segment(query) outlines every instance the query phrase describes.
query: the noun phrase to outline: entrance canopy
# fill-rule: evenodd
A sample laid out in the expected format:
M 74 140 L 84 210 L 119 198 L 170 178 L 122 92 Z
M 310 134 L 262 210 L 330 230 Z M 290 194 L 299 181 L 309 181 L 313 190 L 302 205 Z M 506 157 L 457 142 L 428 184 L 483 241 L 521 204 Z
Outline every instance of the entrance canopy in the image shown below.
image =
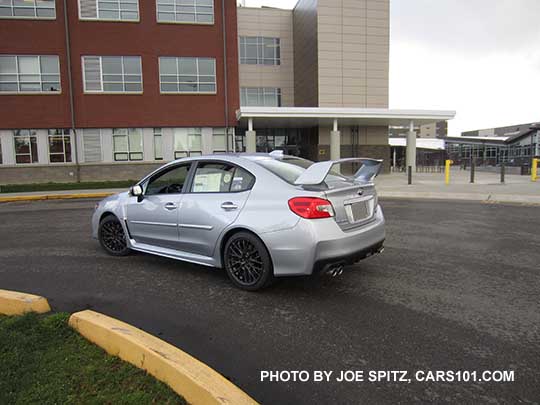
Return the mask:
M 412 121 L 415 125 L 422 125 L 455 118 L 455 111 L 422 110 L 404 110 L 377 108 L 336 108 L 314 107 L 241 107 L 237 112 L 238 125 L 243 128 L 248 128 L 250 120 L 254 128 L 297 128 L 323 126 L 331 127 L 337 124 L 341 126 L 410 126 Z

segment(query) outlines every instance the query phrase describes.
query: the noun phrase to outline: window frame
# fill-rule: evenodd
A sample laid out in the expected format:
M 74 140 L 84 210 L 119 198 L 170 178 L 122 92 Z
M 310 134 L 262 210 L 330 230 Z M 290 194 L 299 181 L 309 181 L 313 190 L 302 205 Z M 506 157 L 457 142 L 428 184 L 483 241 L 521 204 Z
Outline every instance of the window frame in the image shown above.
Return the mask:
M 282 95 L 281 88 L 277 87 L 241 87 L 240 92 L 240 105 L 247 107 L 253 106 L 254 107 L 282 107 Z M 257 104 L 250 104 L 246 101 L 249 101 L 248 92 L 253 90 L 257 91 Z M 270 106 L 265 103 L 267 97 L 275 97 L 278 104 Z M 242 103 L 242 99 L 244 99 L 245 103 Z
M 113 162 L 139 162 L 144 161 L 144 131 L 140 128 L 112 128 L 112 142 Z M 136 130 L 140 131 L 141 143 L 140 141 L 141 151 L 134 152 L 131 150 L 130 135 L 131 135 L 130 130 Z M 115 144 L 115 137 L 119 138 L 124 136 L 126 139 L 127 147 L 127 151 L 116 151 Z M 127 159 L 117 159 L 117 155 L 127 155 Z M 118 133 L 116 134 L 113 132 L 116 130 L 126 130 L 125 134 Z M 132 155 L 136 155 L 134 154 L 141 155 L 141 159 L 136 159 L 132 158 Z
M 72 143 L 71 130 L 59 128 L 60 129 L 47 129 L 47 143 L 49 164 L 55 165 L 73 163 L 73 150 Z M 63 152 L 61 153 L 57 152 L 53 153 L 51 151 L 50 137 L 62 137 L 62 144 Z M 51 155 L 59 155 L 63 156 L 63 162 L 52 162 Z M 70 146 L 70 161 L 67 160 L 66 149 L 66 138 L 68 139 Z M 51 131 L 62 131 L 62 134 L 51 134 Z
M 179 135 L 185 135 L 180 133 L 173 133 L 173 154 L 174 160 L 183 159 L 181 158 L 191 157 L 202 156 L 202 127 L 191 127 L 187 129 L 186 138 L 188 148 L 183 150 L 176 150 L 176 137 Z M 196 136 L 200 137 L 201 145 L 201 149 L 195 150 L 191 150 L 190 145 L 190 136 Z M 198 130 L 198 133 L 195 133 L 196 131 L 193 130 Z M 186 154 L 184 155 L 178 155 L 180 154 Z
M 248 192 L 251 192 L 257 181 L 257 177 L 249 170 L 239 165 L 225 160 L 215 159 L 210 160 L 204 159 L 202 160 L 196 160 L 192 168 L 193 172 L 188 186 L 188 190 L 185 194 L 197 195 L 212 194 L 210 195 L 225 194 L 236 194 Z M 243 170 L 250 175 L 254 179 L 250 187 L 244 190 L 234 191 L 230 190 L 226 192 L 198 192 L 192 191 L 193 186 L 198 167 L 205 164 L 219 164 L 228 165 L 234 167 L 235 171 L 239 168 Z M 234 180 L 234 174 L 233 177 Z M 232 181 L 231 184 L 232 187 Z
M 189 166 L 184 186 L 181 193 L 177 193 L 165 194 L 168 195 L 176 195 L 187 194 L 186 190 L 190 188 L 193 176 L 195 164 L 193 160 L 188 162 L 182 162 L 171 164 L 161 168 L 157 171 L 152 173 L 146 177 L 138 183 L 143 189 L 143 195 L 147 197 L 163 195 L 164 194 L 147 194 L 148 188 L 151 181 L 183 166 Z
M 215 57 L 206 57 L 176 56 L 158 56 L 158 66 L 159 90 L 161 95 L 216 95 L 218 90 L 217 75 L 217 61 Z M 209 60 L 213 61 L 213 68 L 214 72 L 213 76 L 214 80 L 213 82 L 201 82 L 200 77 L 211 77 L 211 75 L 200 75 L 199 60 Z M 180 67 L 180 59 L 195 59 L 196 63 L 197 71 L 196 75 L 186 74 L 181 74 Z M 162 74 L 161 68 L 162 66 L 162 59 L 176 59 L 176 75 Z M 181 91 L 179 87 L 183 84 L 195 84 L 198 90 L 200 85 L 214 85 L 214 91 Z M 161 86 L 165 83 L 177 85 L 178 90 L 174 91 L 164 91 Z M 192 76 L 196 77 L 196 81 L 193 83 L 180 81 L 180 76 Z M 176 76 L 177 81 L 173 82 L 162 82 L 162 76 Z
M 164 160 L 163 147 L 163 128 L 159 128 L 155 127 L 157 128 L 153 128 L 153 138 L 154 156 L 154 160 L 157 161 L 162 161 Z M 159 158 L 157 151 L 156 142 L 156 138 L 160 138 L 159 139 L 161 155 Z
M 34 129 L 16 129 L 12 130 L 13 144 L 14 151 L 15 165 L 26 165 L 39 164 L 39 157 L 38 134 L 38 130 Z M 17 153 L 17 149 L 16 138 L 18 137 L 23 137 L 28 138 L 29 144 L 29 153 Z M 26 163 L 27 162 L 17 162 L 17 156 L 30 156 L 30 162 Z M 36 148 L 35 161 L 34 159 L 34 155 L 32 151 L 32 142 L 31 138 L 35 138 L 35 144 Z M 16 133 L 20 131 L 28 131 L 28 135 L 21 135 Z M 34 131 L 34 134 L 31 132 Z
M 11 19 L 18 20 L 16 19 L 27 20 L 57 20 L 56 5 L 56 1 L 51 1 L 54 7 L 38 7 L 36 0 L 32 0 L 33 2 L 33 6 L 14 6 L 13 3 L 9 6 L 6 5 L 0 6 L 0 8 L 5 9 L 9 9 L 13 12 L 11 16 L 0 16 L 0 19 Z M 17 16 L 13 15 L 15 8 L 25 8 L 34 10 L 34 16 Z M 54 10 L 54 16 L 41 17 L 37 15 L 37 9 L 50 9 Z
M 155 2 L 156 22 L 159 24 L 177 24 L 200 25 L 215 25 L 216 21 L 216 11 L 215 2 L 216 1 L 212 0 L 212 22 L 197 22 L 197 15 L 210 15 L 206 13 L 197 13 L 197 1 L 199 0 L 194 0 L 195 13 L 188 12 L 184 13 L 179 13 L 177 10 L 178 5 L 174 1 L 173 8 L 174 6 L 174 11 L 168 13 L 172 13 L 176 16 L 174 21 L 163 21 L 159 19 L 159 4 L 160 0 L 154 0 Z M 195 18 L 195 21 L 177 21 L 177 14 L 193 14 Z M 179 6 L 192 6 L 182 4 Z
M 78 17 L 80 21 L 96 21 L 117 22 L 134 23 L 138 23 L 141 21 L 140 4 L 140 0 L 135 0 L 137 4 L 137 19 L 127 19 L 117 18 L 119 19 L 111 18 L 101 18 L 99 15 L 100 10 L 99 5 L 99 0 L 94 0 L 96 5 L 96 18 L 90 17 L 83 17 L 81 14 L 81 0 L 77 0 L 78 6 Z M 121 5 L 121 1 L 125 1 L 126 0 L 106 0 L 112 2 L 118 2 L 118 11 L 120 17 L 122 13 Z M 125 12 L 134 12 L 134 10 L 122 10 Z
M 116 94 L 120 95 L 124 94 L 129 95 L 142 95 L 144 92 L 144 82 L 143 69 L 142 56 L 138 55 L 124 55 L 120 56 L 110 55 L 83 55 L 81 58 L 82 78 L 83 84 L 83 94 Z M 105 85 L 104 75 L 110 75 L 103 72 L 103 58 L 121 58 L 122 74 L 115 74 L 122 77 L 122 82 L 111 82 L 114 83 L 122 83 L 124 89 L 125 89 L 126 84 L 138 84 L 138 82 L 126 81 L 125 76 L 130 74 L 125 74 L 124 58 L 137 58 L 139 59 L 141 82 L 140 80 L 141 90 L 139 91 L 128 91 L 124 90 L 122 91 L 104 90 Z M 87 86 L 85 64 L 85 58 L 99 58 L 101 90 L 88 90 Z M 111 83 L 109 80 L 107 83 Z
M 0 95 L 62 95 L 62 77 L 60 65 L 60 59 L 59 55 L 49 54 L 39 55 L 31 54 L 0 54 L 0 57 L 15 58 L 15 73 L 6 73 L 0 74 L 0 76 L 16 76 L 16 80 L 17 90 L 13 91 L 0 91 Z M 35 74 L 25 73 L 20 73 L 20 65 L 19 58 L 37 58 L 37 62 L 39 67 L 39 73 Z M 20 90 L 22 83 L 37 83 L 37 81 L 29 82 L 24 82 L 20 80 L 20 77 L 25 75 L 30 76 L 39 76 L 40 91 Z M 42 58 L 48 58 L 56 58 L 58 70 L 58 73 L 42 73 Z M 43 76 L 58 76 L 59 90 L 53 91 L 44 91 L 42 86 L 46 83 L 54 83 L 51 81 L 43 81 Z M 5 81 L 0 83 L 13 83 Z
M 244 35 L 239 37 L 239 63 L 247 65 L 268 66 L 281 66 L 281 37 L 253 36 L 248 36 Z M 264 51 L 266 46 L 265 44 L 265 40 L 272 40 L 274 48 L 273 57 L 269 58 L 265 57 Z M 251 46 L 255 45 L 257 50 L 257 56 L 254 58 L 247 56 L 248 45 Z M 255 60 L 255 63 L 249 63 L 248 60 Z M 248 44 L 248 41 L 255 41 L 255 44 L 252 43 Z M 265 61 L 270 61 L 273 63 L 265 63 Z

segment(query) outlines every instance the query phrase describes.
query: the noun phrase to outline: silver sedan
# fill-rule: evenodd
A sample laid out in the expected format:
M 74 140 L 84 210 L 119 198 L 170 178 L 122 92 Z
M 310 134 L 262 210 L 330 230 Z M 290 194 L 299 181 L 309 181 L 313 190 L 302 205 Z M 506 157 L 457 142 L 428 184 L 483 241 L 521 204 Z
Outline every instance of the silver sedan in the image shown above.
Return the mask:
M 254 291 L 270 285 L 275 277 L 309 275 L 316 273 L 340 274 L 345 266 L 382 251 L 385 237 L 385 222 L 372 179 L 380 172 L 381 160 L 355 158 L 315 163 L 296 157 L 274 152 L 270 154 L 242 154 L 202 156 L 177 160 L 163 166 L 147 176 L 128 191 L 107 198 L 97 204 L 92 222 L 94 235 L 108 253 L 117 256 L 126 255 L 133 250 L 218 268 L 224 268 L 234 284 L 243 289 Z M 339 168 L 352 163 L 360 167 L 353 176 L 341 175 Z

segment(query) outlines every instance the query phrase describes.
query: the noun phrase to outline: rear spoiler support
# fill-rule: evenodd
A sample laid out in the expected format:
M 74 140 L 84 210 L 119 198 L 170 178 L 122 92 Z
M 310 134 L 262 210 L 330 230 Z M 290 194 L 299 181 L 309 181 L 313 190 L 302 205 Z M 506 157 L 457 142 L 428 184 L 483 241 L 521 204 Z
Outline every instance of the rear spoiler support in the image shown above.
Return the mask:
M 340 160 L 318 162 L 309 167 L 305 172 L 301 174 L 295 182 L 296 185 L 317 185 L 323 183 L 333 166 L 346 163 L 361 163 L 361 166 L 357 172 L 353 176 L 355 181 L 370 182 L 378 175 L 382 167 L 383 160 L 367 158 L 345 158 Z

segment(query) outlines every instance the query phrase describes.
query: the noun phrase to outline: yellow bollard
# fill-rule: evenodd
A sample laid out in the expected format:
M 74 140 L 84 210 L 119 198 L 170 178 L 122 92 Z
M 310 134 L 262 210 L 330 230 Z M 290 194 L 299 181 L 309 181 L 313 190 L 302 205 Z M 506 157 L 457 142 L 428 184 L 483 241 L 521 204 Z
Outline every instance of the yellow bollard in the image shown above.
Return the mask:
M 445 183 L 447 186 L 450 182 L 450 167 L 453 162 L 452 160 L 446 160 L 445 163 Z
M 531 175 L 531 180 L 534 182 L 538 181 L 537 180 L 538 163 L 539 159 L 537 158 L 536 158 L 532 160 Z

